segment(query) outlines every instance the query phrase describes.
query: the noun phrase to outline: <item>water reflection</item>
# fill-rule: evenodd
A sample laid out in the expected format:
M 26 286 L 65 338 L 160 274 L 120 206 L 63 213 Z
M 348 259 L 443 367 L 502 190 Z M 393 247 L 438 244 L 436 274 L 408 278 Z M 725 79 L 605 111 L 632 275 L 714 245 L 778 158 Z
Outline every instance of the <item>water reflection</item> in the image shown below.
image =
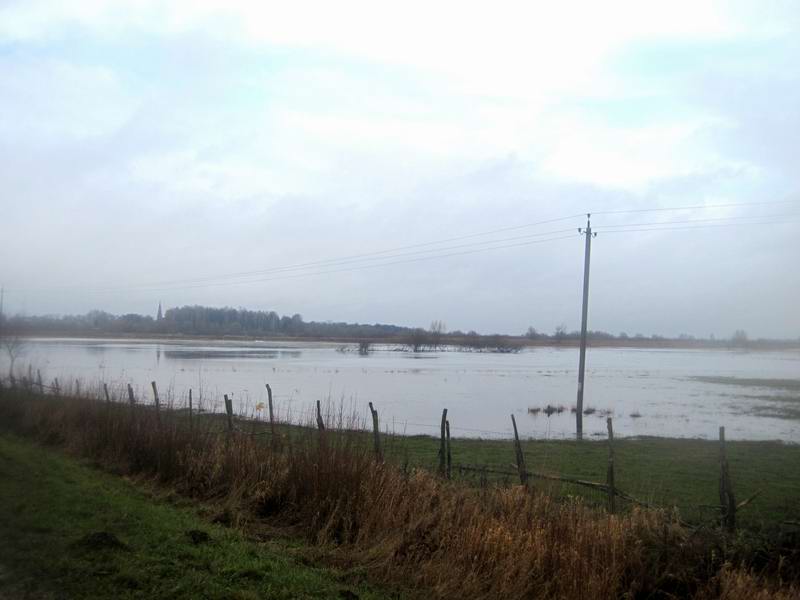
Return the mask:
M 168 359 L 267 359 L 290 358 L 299 358 L 303 355 L 301 351 L 277 350 L 266 350 L 256 349 L 252 350 L 242 349 L 213 349 L 206 348 L 202 349 L 188 349 L 164 350 L 164 356 Z
M 426 434 L 438 431 L 442 408 L 447 408 L 453 430 L 465 435 L 498 437 L 511 435 L 510 414 L 515 413 L 522 437 L 563 437 L 574 436 L 577 350 L 541 348 L 516 354 L 442 352 L 417 354 L 376 347 L 365 360 L 357 351 L 337 352 L 338 344 L 298 343 L 118 340 L 30 339 L 27 358 L 47 381 L 73 382 L 77 376 L 89 387 L 102 380 L 125 396 L 128 382 L 138 390 L 147 390 L 152 380 L 180 401 L 192 387 L 208 407 L 218 404 L 225 393 L 244 409 L 266 400 L 265 383 L 271 384 L 279 410 L 297 417 L 313 413 L 317 399 L 335 411 L 342 406 L 368 418 L 367 402 L 373 402 L 381 414 L 381 423 L 398 432 Z M 584 435 L 605 435 L 605 415 L 613 416 L 617 435 L 716 437 L 720 425 L 728 426 L 738 439 L 779 439 L 800 443 L 800 399 L 778 387 L 731 385 L 729 378 L 796 380 L 800 371 L 800 352 L 745 353 L 677 350 L 657 351 L 609 348 L 589 351 L 584 424 Z M 0 369 L 9 369 L 0 356 Z

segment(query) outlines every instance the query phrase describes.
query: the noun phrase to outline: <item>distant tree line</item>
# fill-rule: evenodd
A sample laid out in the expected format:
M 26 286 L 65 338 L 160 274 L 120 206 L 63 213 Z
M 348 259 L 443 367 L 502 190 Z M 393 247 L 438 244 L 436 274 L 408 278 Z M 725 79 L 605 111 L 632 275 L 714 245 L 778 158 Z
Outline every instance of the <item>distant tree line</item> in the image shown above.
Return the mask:
M 8 318 L 8 327 L 27 333 L 70 333 L 81 334 L 104 333 L 137 334 L 171 334 L 221 336 L 272 336 L 329 338 L 346 337 L 361 337 L 374 338 L 393 337 L 410 331 L 412 329 L 393 325 L 334 322 L 305 322 L 300 314 L 280 315 L 274 311 L 258 311 L 230 308 L 216 308 L 201 306 L 185 306 L 167 309 L 160 320 L 147 315 L 133 314 L 114 315 L 107 312 L 95 310 L 82 315 L 46 316 L 17 316 Z
M 215 308 L 195 305 L 170 308 L 156 317 L 132 313 L 117 315 L 95 309 L 83 315 L 0 316 L 0 331 L 13 334 L 85 335 L 109 334 L 232 336 L 273 338 L 279 337 L 341 340 L 361 342 L 360 352 L 367 353 L 372 343 L 380 342 L 399 344 L 412 351 L 434 351 L 446 346 L 481 352 L 515 352 L 527 345 L 574 345 L 580 338 L 580 331 L 569 330 L 562 323 L 550 335 L 530 327 L 523 335 L 479 334 L 474 331 L 448 331 L 442 320 L 434 320 L 428 328 L 413 328 L 379 323 L 371 324 L 305 321 L 300 314 L 281 315 L 274 311 L 257 311 L 240 308 Z M 616 335 L 604 331 L 590 330 L 586 335 L 591 342 L 624 345 L 673 343 L 731 348 L 796 347 L 798 340 L 751 340 L 743 330 L 737 330 L 728 338 L 697 339 L 692 335 L 682 334 L 675 339 L 653 334 L 646 336 L 640 332 L 629 336 L 625 331 Z

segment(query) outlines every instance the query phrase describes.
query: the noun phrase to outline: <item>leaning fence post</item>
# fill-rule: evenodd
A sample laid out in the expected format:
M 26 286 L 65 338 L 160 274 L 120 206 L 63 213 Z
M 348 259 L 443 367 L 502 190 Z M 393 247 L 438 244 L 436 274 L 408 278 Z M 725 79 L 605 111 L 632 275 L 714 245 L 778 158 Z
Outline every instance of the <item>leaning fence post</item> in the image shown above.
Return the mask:
M 193 405 L 192 390 L 190 387 L 189 391 L 188 406 L 188 414 L 189 428 L 191 432 L 193 428 L 192 414 L 193 410 Z
M 514 432 L 515 442 L 515 448 L 516 460 L 520 481 L 523 486 L 527 486 L 527 482 L 528 476 L 526 471 L 522 449 L 518 434 L 517 424 L 514 415 L 511 413 L 511 418 Z
M 157 388 L 156 382 L 152 381 L 151 383 L 153 391 L 157 422 L 158 420 L 160 423 L 160 401 Z
M 440 440 L 440 446 L 438 455 L 439 457 L 439 464 L 438 471 L 440 476 L 446 476 L 446 431 L 447 409 L 445 408 L 442 413 L 441 421 Z
M 60 388 L 57 376 L 55 379 L 54 377 L 54 386 L 53 384 L 55 394 L 57 397 L 60 393 Z
M 270 384 L 266 384 L 266 387 L 268 399 L 268 408 L 269 412 L 270 428 L 271 437 L 274 441 L 275 437 L 274 422 L 273 403 L 272 392 Z
M 130 383 L 128 385 L 127 383 L 128 396 L 129 402 L 131 406 L 135 406 L 135 398 L 133 389 Z
M 607 479 L 609 507 L 609 511 L 613 514 L 616 509 L 615 496 L 616 498 L 615 479 L 614 456 L 613 444 L 614 440 L 612 417 L 607 417 L 608 443 L 608 456 Z
M 450 431 L 450 425 L 449 420 L 445 420 L 446 438 L 446 475 L 447 479 L 451 479 L 452 458 L 451 454 Z
M 37 371 L 37 384 L 39 388 L 40 393 L 44 395 L 44 389 L 43 382 L 40 370 L 38 368 Z
M 373 431 L 374 451 L 376 459 L 379 462 L 383 460 L 380 438 L 378 412 L 374 408 L 372 402 L 369 402 L 369 407 L 372 417 Z
M 316 418 L 317 426 L 320 431 L 325 431 L 325 426 L 323 418 L 322 418 L 320 401 L 318 399 L 316 402 Z
M 103 387 L 106 403 L 110 403 L 110 396 L 107 384 L 104 381 L 103 386 Z
M 723 525 L 730 531 L 735 530 L 736 518 L 736 506 L 735 499 L 730 478 L 726 449 L 725 436 L 725 427 L 721 426 L 719 430 L 720 454 L 720 470 L 719 493 Z
M 231 434 L 233 433 L 233 417 L 232 400 L 229 399 L 227 394 L 224 395 L 225 406 L 227 417 L 227 423 L 228 433 Z

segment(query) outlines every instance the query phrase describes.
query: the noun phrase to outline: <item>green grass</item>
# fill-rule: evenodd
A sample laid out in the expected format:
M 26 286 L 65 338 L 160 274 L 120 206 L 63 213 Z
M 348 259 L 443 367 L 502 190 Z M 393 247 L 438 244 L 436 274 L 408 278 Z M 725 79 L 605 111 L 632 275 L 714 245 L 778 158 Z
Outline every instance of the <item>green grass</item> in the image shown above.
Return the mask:
M 719 504 L 719 443 L 711 440 L 664 438 L 620 438 L 615 441 L 615 479 L 617 487 L 640 500 L 660 506 L 678 508 L 682 517 L 690 522 L 704 522 L 716 519 L 720 513 L 710 506 Z M 727 441 L 727 449 L 731 478 L 738 503 L 759 492 L 758 496 L 739 512 L 738 524 L 756 531 L 774 529 L 786 521 L 800 521 L 800 445 L 777 442 Z M 527 440 L 522 442 L 527 470 L 605 483 L 608 460 L 608 447 L 605 441 Z M 451 442 L 452 465 L 478 465 L 513 472 L 515 457 L 512 440 L 453 438 Z M 382 440 L 387 460 L 435 471 L 438 465 L 439 438 L 421 435 L 413 436 L 383 435 Z M 606 496 L 601 492 L 567 483 L 554 483 L 533 479 L 532 484 L 558 495 L 578 495 L 605 506 Z M 277 428 L 282 435 L 308 435 L 308 429 L 284 425 Z M 459 472 L 454 466 L 453 477 L 480 483 L 480 473 Z M 243 421 L 241 425 L 246 431 L 267 431 L 267 424 Z M 517 483 L 516 475 L 502 476 L 487 474 L 487 481 Z M 371 433 L 363 433 L 363 443 L 372 444 Z M 208 414 L 207 418 L 223 421 L 220 416 Z
M 664 506 L 678 506 L 684 518 L 695 521 L 714 518 L 718 512 L 699 505 L 718 505 L 719 445 L 716 441 L 658 438 L 615 440 L 615 481 L 619 488 L 641 500 Z M 730 472 L 738 502 L 744 500 L 760 490 L 760 495 L 740 511 L 740 524 L 756 529 L 775 527 L 785 520 L 798 520 L 800 511 L 800 446 L 771 442 L 736 442 L 727 442 Z M 602 441 L 551 441 L 531 440 L 522 442 L 527 469 L 534 471 L 570 476 L 605 483 L 609 447 Z M 452 439 L 451 446 L 453 464 L 472 464 L 512 470 L 514 462 L 513 443 L 501 440 Z M 407 457 L 409 464 L 433 467 L 438 463 L 438 440 L 428 437 L 416 436 L 391 441 L 395 458 Z M 598 502 L 606 501 L 601 493 L 569 484 L 552 484 L 535 480 L 531 483 L 560 494 L 580 494 Z M 478 474 L 460 474 L 454 470 L 454 476 L 477 478 Z
M 384 598 L 390 596 L 360 585 L 348 585 L 355 575 L 331 569 L 313 568 L 300 563 L 284 542 L 255 543 L 235 530 L 210 523 L 200 517 L 197 508 L 185 501 L 174 504 L 157 500 L 143 488 L 114 475 L 102 473 L 54 451 L 4 433 L 0 441 L 0 598 L 234 598 Z M 125 547 L 113 549 L 86 537 L 103 531 L 114 535 Z M 186 533 L 195 530 L 209 534 L 209 542 L 195 544 Z

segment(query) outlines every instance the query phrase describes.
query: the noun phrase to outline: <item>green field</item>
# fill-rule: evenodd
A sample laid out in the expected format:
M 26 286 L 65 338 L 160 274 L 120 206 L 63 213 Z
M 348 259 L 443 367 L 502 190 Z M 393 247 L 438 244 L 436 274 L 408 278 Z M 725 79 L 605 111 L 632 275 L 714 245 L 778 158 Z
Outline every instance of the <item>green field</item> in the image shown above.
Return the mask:
M 200 516 L 198 507 L 187 501 L 162 499 L 119 477 L 101 472 L 54 451 L 8 434 L 1 434 L 0 443 L 0 598 L 228 598 L 232 599 L 269 598 L 385 598 L 397 596 L 366 588 L 356 573 L 305 566 L 300 556 L 302 549 L 287 541 L 253 542 L 233 529 L 214 524 Z
M 621 438 L 614 441 L 616 486 L 638 500 L 663 507 L 677 507 L 682 517 L 691 522 L 711 522 L 718 518 L 720 462 L 718 442 L 708 439 L 645 438 Z M 754 531 L 775 529 L 788 521 L 800 521 L 800 445 L 777 442 L 728 441 L 726 445 L 731 478 L 737 503 L 758 494 L 738 515 L 739 524 Z M 607 441 L 523 440 L 522 444 L 527 470 L 605 483 L 608 460 Z M 452 477 L 480 484 L 482 475 L 474 471 L 459 471 L 458 465 L 485 466 L 491 470 L 506 470 L 509 476 L 487 473 L 485 479 L 490 482 L 519 483 L 514 471 L 515 455 L 513 441 L 469 438 L 451 438 Z M 440 439 L 429 436 L 382 435 L 382 443 L 387 460 L 413 468 L 438 469 Z M 606 496 L 601 492 L 567 483 L 557 483 L 531 479 L 530 484 L 558 495 L 579 495 L 599 505 L 606 505 Z M 240 421 L 240 427 L 247 432 L 267 433 L 268 427 L 261 422 Z M 292 426 L 279 426 L 280 435 L 309 435 L 308 429 Z M 224 424 L 222 416 L 206 414 L 206 418 Z M 362 443 L 372 444 L 372 435 L 364 432 Z
M 684 518 L 695 521 L 714 518 L 718 512 L 700 505 L 718 505 L 719 445 L 716 441 L 655 438 L 621 439 L 614 441 L 616 486 L 638 499 L 662 506 L 677 506 Z M 738 501 L 745 500 L 757 492 L 761 492 L 748 506 L 740 511 L 740 523 L 751 528 L 774 527 L 787 520 L 797 520 L 800 516 L 800 446 L 771 442 L 727 442 L 727 449 L 731 476 Z M 527 470 L 570 476 L 605 483 L 609 448 L 604 441 L 539 441 L 522 441 Z M 453 464 L 487 465 L 511 471 L 514 460 L 513 444 L 509 441 L 453 439 L 450 444 Z M 434 468 L 438 463 L 438 440 L 428 437 L 410 437 L 388 441 L 394 459 Z M 563 494 L 580 494 L 602 503 L 605 498 L 597 492 L 569 484 L 555 484 L 534 480 L 532 484 Z M 454 467 L 453 476 L 477 479 L 481 475 L 474 473 L 460 473 Z

